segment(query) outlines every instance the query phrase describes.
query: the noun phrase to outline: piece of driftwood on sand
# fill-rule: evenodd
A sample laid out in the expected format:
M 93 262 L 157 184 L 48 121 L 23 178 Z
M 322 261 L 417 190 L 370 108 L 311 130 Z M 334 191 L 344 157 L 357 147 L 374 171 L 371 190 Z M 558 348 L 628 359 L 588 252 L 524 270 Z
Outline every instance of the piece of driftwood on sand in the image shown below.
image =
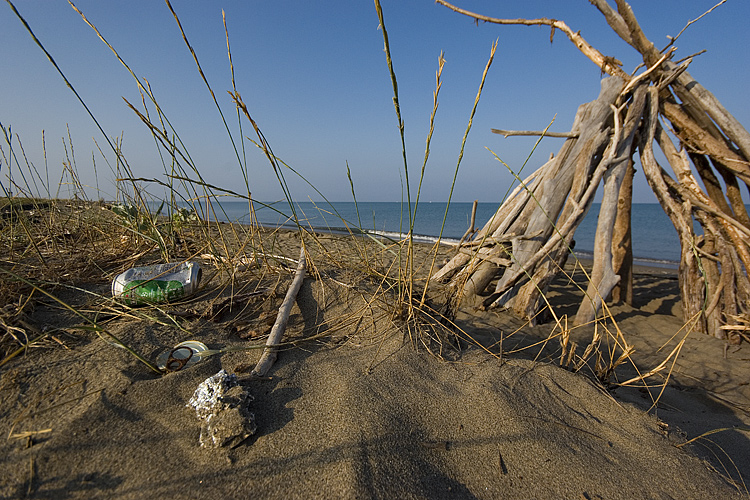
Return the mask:
M 293 306 L 302 283 L 306 274 L 307 266 L 304 245 L 301 245 L 298 265 L 292 282 L 279 309 L 277 316 L 266 343 L 266 347 L 262 355 L 251 373 L 252 377 L 261 377 L 265 376 L 273 365 L 277 357 L 277 346 L 281 341 Z

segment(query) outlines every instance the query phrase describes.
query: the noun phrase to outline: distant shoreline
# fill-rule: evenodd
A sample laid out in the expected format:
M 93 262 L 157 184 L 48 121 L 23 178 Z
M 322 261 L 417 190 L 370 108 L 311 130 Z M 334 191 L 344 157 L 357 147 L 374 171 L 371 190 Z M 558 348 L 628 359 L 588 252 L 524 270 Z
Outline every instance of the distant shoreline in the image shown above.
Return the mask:
M 308 202 L 295 202 L 300 223 L 308 230 L 332 234 L 367 234 L 394 240 L 402 238 L 408 226 L 407 216 L 401 212 L 401 202 L 341 202 L 322 203 Z M 634 218 L 640 213 L 638 207 L 646 211 L 641 214 L 641 218 L 633 221 L 634 264 L 659 269 L 677 270 L 679 263 L 679 241 L 672 225 L 658 203 L 634 204 Z M 431 244 L 438 241 L 437 235 L 443 230 L 441 242 L 450 245 L 456 245 L 469 226 L 472 203 L 459 202 L 451 203 L 449 218 L 443 226 L 446 202 L 420 202 L 414 229 L 414 241 Z M 268 207 L 275 206 L 282 211 L 290 211 L 286 201 L 258 202 L 255 213 L 255 220 L 261 227 L 294 229 L 295 225 L 289 222 L 289 218 L 278 211 Z M 594 204 L 586 217 L 576 231 L 575 238 L 577 243 L 575 252 L 579 259 L 592 259 L 598 209 L 598 204 Z M 247 201 L 221 201 L 222 209 L 214 212 L 221 221 L 245 224 L 250 222 Z M 480 229 L 496 210 L 497 203 L 480 203 L 476 219 L 475 229 Z

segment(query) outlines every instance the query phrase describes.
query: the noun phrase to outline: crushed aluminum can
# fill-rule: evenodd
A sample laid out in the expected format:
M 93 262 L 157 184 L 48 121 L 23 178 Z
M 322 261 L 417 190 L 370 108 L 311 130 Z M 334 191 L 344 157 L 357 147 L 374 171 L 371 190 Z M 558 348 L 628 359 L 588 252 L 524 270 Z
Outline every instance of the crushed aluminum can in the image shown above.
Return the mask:
M 188 262 L 160 264 L 149 266 L 132 268 L 120 274 L 113 280 L 112 287 L 113 297 L 120 299 L 128 305 L 154 304 L 170 302 L 193 294 L 197 289 L 202 276 L 202 270 L 197 262 L 187 261 Z

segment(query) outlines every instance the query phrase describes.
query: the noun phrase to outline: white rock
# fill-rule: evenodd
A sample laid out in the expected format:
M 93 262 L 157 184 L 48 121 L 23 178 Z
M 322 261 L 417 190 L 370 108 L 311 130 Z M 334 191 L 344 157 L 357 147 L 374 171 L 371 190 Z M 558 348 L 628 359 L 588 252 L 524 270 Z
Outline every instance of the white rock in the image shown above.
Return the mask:
M 239 386 L 236 376 L 228 374 L 224 369 L 201 383 L 186 406 L 191 406 L 195 409 L 197 417 L 202 421 L 200 437 L 200 443 L 202 447 L 219 447 L 238 444 L 253 434 L 257 429 L 254 416 L 248 407 L 253 398 L 243 387 Z

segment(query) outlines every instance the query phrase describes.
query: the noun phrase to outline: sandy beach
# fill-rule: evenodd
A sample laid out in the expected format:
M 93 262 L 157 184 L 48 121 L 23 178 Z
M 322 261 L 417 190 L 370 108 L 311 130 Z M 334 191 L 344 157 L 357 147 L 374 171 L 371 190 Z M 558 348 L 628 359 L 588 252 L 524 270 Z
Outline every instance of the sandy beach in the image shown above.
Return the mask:
M 85 314 L 151 362 L 180 342 L 196 339 L 218 353 L 176 372 L 156 375 L 127 351 L 78 326 L 83 321 L 50 297 L 35 297 L 35 306 L 24 313 L 26 323 L 55 332 L 0 367 L 0 464 L 0 498 L 456 498 L 556 498 L 579 499 L 652 498 L 737 498 L 749 496 L 742 478 L 750 477 L 750 388 L 750 358 L 746 344 L 724 351 L 724 341 L 683 330 L 675 271 L 640 267 L 636 269 L 634 306 L 610 306 L 618 329 L 636 351 L 603 383 L 595 378 L 595 358 L 576 371 L 561 361 L 561 342 L 553 321 L 533 327 L 504 311 L 461 308 L 453 320 L 462 333 L 453 338 L 426 337 L 387 307 L 387 295 L 361 264 L 362 252 L 373 252 L 368 262 L 379 262 L 377 243 L 319 234 L 308 244 L 311 266 L 292 311 L 284 339 L 296 343 L 282 348 L 268 378 L 248 378 L 291 279 L 300 246 L 297 232 L 276 232 L 265 239 L 269 253 L 289 258 L 258 268 L 239 269 L 230 276 L 197 249 L 192 253 L 204 269 L 205 280 L 195 296 L 169 306 L 123 309 L 108 297 L 112 277 L 134 263 L 115 259 L 110 267 L 48 290 Z M 222 370 L 239 375 L 241 385 L 250 396 L 257 432 L 230 446 L 211 448 L 199 446 L 201 424 L 188 402 L 200 383 Z M 578 273 L 555 281 L 548 295 L 558 317 L 573 316 L 581 295 L 574 284 L 584 278 Z M 594 325 L 570 330 L 569 344 L 581 357 L 595 332 Z M 679 354 L 653 377 L 625 388 L 617 385 L 658 366 L 684 338 Z M 612 336 L 602 336 L 600 351 L 616 350 Z M 418 247 L 416 262 L 429 263 L 428 247 Z M 159 255 L 142 255 L 137 264 L 154 263 Z

